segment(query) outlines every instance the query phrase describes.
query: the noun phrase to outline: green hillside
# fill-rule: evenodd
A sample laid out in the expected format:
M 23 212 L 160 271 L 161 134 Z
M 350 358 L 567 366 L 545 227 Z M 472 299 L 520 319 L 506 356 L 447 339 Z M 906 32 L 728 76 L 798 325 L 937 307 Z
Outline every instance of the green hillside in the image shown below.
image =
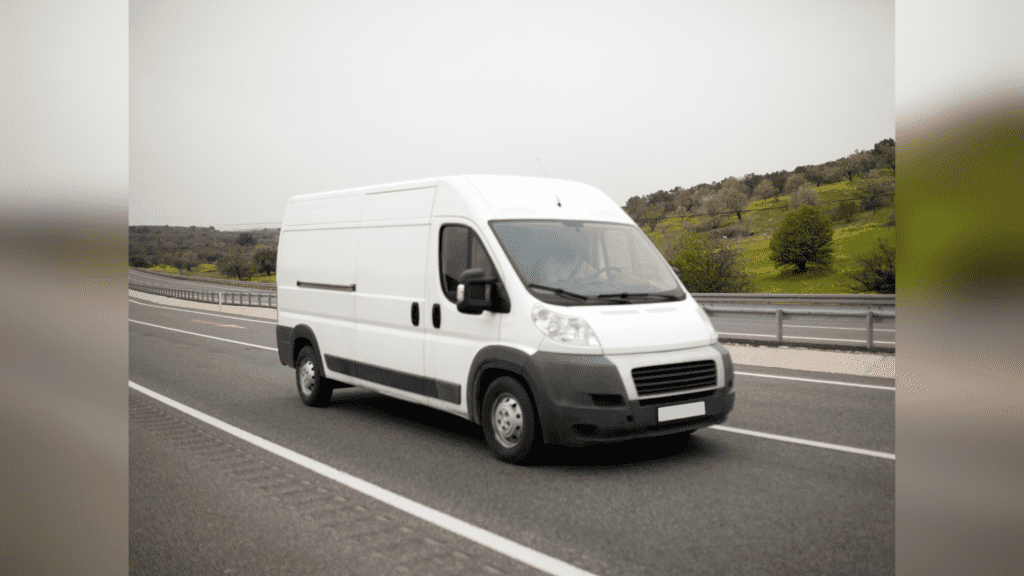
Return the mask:
M 894 209 L 891 204 L 871 210 L 858 212 L 848 223 L 834 225 L 834 258 L 832 266 L 827 269 L 809 268 L 805 274 L 798 274 L 793 270 L 777 270 L 769 258 L 769 242 L 772 234 L 786 215 L 789 197 L 783 195 L 776 199 L 754 200 L 746 206 L 742 221 L 734 214 L 723 221 L 722 225 L 708 232 L 713 237 L 741 232 L 732 238 L 722 238 L 732 247 L 739 251 L 739 262 L 743 272 L 749 274 L 753 282 L 752 291 L 767 293 L 852 293 L 849 279 L 843 274 L 854 266 L 856 257 L 866 255 L 872 251 L 880 237 L 895 242 L 896 229 L 890 220 Z M 689 215 L 684 217 L 668 217 L 647 234 L 663 252 L 672 252 L 672 239 L 686 226 L 699 226 L 701 217 Z M 820 199 L 818 205 L 826 213 L 845 200 L 855 200 L 856 181 L 850 181 L 816 187 Z M 739 239 L 747 230 L 749 235 Z

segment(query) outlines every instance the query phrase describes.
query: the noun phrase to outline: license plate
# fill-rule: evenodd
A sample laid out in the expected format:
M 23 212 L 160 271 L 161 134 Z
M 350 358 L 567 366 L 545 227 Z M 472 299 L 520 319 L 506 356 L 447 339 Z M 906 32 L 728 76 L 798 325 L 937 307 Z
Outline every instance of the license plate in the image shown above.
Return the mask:
M 658 408 L 658 422 L 662 422 L 705 415 L 705 404 L 702 400 L 701 402 L 662 407 Z

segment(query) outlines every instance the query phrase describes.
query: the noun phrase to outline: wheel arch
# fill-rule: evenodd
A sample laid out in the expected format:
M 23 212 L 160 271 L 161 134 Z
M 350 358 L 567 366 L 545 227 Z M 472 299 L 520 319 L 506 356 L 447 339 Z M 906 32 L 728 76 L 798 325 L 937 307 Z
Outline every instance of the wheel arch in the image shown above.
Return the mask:
M 537 406 L 537 390 L 526 374 L 525 366 L 530 356 L 521 350 L 507 346 L 491 345 L 483 348 L 476 354 L 470 369 L 470 375 L 467 388 L 467 409 L 470 420 L 478 424 L 482 424 L 482 404 L 488 385 L 497 378 L 503 376 L 510 376 L 520 381 Z
M 291 338 L 292 345 L 289 357 L 289 366 L 294 367 L 299 353 L 305 345 L 310 345 L 322 364 L 323 359 L 313 330 L 308 325 L 300 324 L 293 328 Z

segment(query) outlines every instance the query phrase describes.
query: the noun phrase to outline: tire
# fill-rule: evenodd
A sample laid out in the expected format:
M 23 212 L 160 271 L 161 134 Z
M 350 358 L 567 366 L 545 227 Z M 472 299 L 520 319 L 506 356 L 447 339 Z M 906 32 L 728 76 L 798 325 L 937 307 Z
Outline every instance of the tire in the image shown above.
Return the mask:
M 517 380 L 508 376 L 498 377 L 488 388 L 483 401 L 484 414 L 482 418 L 486 441 L 493 454 L 501 460 L 516 464 L 524 464 L 537 455 L 541 444 L 538 422 L 531 398 L 522 384 Z
M 305 405 L 317 407 L 325 406 L 330 402 L 333 388 L 324 377 L 320 359 L 311 346 L 307 345 L 299 352 L 296 362 L 296 382 L 300 398 Z

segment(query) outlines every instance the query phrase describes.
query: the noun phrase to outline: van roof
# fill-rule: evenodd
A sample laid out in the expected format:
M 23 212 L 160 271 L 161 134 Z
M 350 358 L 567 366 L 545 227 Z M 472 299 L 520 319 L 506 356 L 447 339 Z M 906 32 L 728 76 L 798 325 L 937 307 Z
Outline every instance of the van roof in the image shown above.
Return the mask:
M 628 223 L 633 222 L 613 200 L 597 188 L 577 182 L 557 179 L 500 175 L 460 175 L 438 177 L 300 195 L 291 198 L 289 203 L 320 200 L 331 198 L 399 191 L 437 186 L 444 183 L 455 189 L 459 196 L 485 213 L 478 214 L 486 219 L 527 218 L 590 219 Z

